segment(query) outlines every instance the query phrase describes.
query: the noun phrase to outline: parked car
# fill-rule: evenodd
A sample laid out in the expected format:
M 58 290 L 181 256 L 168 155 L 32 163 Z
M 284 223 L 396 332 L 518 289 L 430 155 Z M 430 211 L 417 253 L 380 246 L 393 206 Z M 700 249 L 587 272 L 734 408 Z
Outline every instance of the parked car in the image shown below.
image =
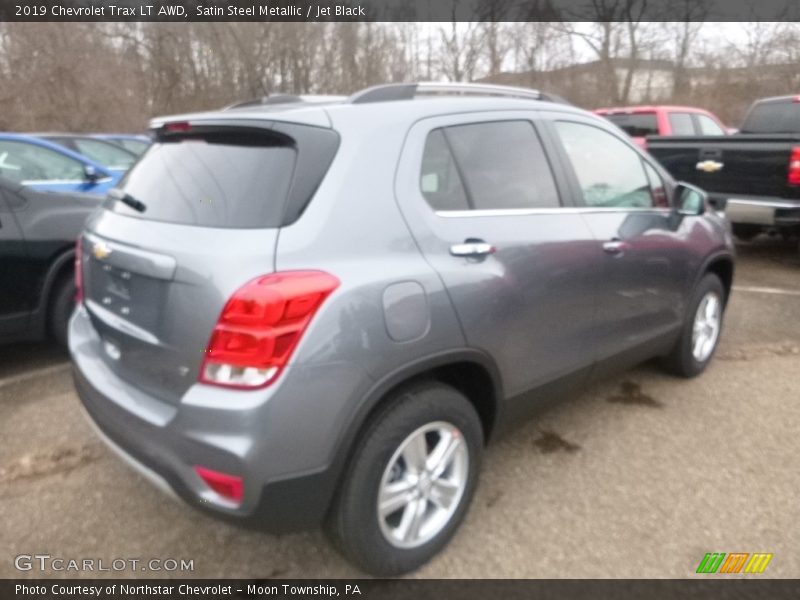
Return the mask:
M 92 137 L 110 142 L 120 146 L 138 156 L 144 153 L 151 144 L 150 138 L 144 135 L 122 134 L 93 134 Z
M 49 333 L 60 344 L 66 346 L 67 323 L 74 306 L 74 254 L 75 242 L 90 212 L 99 206 L 98 197 L 86 194 L 40 191 L 0 176 L 0 287 L 0 342 L 43 339 Z
M 152 124 L 155 144 L 127 175 L 121 190 L 90 218 L 78 248 L 79 303 L 69 328 L 77 394 L 103 438 L 150 479 L 194 506 L 233 520 L 281 532 L 325 523 L 338 548 L 364 571 L 395 575 L 418 567 L 443 548 L 458 527 L 474 494 L 484 444 L 549 399 L 569 394 L 599 374 L 660 356 L 680 376 L 698 376 L 710 362 L 719 337 L 734 269 L 732 241 L 723 218 L 707 209 L 703 192 L 677 182 L 609 122 L 574 107 L 543 101 L 539 92 L 488 85 L 400 84 L 367 89 L 342 102 L 312 106 L 299 102 L 157 119 Z
M 693 183 L 708 191 L 712 202 L 720 209 L 724 209 L 737 237 L 746 241 L 764 230 L 774 229 L 787 235 L 800 234 L 800 96 L 784 96 L 759 100 L 750 108 L 739 133 L 724 138 L 703 136 L 660 138 L 648 138 L 648 150 L 673 176 Z
M 76 192 L 100 195 L 104 195 L 121 179 L 122 173 L 110 171 L 95 161 L 62 146 L 39 138 L 20 134 L 0 133 L 0 177 L 4 177 L 36 190 L 62 192 Z
M 728 131 L 721 121 L 713 114 L 700 108 L 679 106 L 634 106 L 632 107 L 606 108 L 597 109 L 594 112 L 612 122 L 628 134 L 641 148 L 646 148 L 646 137 L 651 135 L 672 136 L 698 135 L 717 136 L 727 135 Z
M 114 143 L 87 135 L 51 133 L 44 134 L 34 134 L 41 138 L 63 146 L 105 166 L 108 170 L 124 174 L 137 160 L 138 155 Z

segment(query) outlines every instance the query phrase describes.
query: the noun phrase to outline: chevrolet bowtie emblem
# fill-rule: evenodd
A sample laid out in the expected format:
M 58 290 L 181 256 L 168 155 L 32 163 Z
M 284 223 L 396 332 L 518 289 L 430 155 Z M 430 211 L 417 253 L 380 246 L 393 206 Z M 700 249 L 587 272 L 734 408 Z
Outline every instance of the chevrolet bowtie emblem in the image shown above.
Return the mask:
M 696 166 L 696 170 L 702 171 L 706 173 L 713 173 L 719 171 L 724 167 L 723 163 L 712 160 L 705 160 L 707 161 L 698 162 Z
M 93 245 L 92 252 L 95 258 L 99 260 L 102 260 L 106 258 L 111 254 L 112 250 L 108 245 L 103 242 L 98 242 Z

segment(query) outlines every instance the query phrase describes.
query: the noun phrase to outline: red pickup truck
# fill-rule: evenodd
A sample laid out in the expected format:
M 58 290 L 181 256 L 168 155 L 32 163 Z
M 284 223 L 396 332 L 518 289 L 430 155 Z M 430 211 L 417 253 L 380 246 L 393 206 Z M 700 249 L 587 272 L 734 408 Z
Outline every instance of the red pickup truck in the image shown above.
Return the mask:
M 709 112 L 699 108 L 678 106 L 635 106 L 631 107 L 605 108 L 595 109 L 595 113 L 609 120 L 631 136 L 640 147 L 646 148 L 646 136 L 650 135 L 669 136 L 688 136 L 699 135 L 706 136 L 727 135 L 729 131 L 716 116 Z

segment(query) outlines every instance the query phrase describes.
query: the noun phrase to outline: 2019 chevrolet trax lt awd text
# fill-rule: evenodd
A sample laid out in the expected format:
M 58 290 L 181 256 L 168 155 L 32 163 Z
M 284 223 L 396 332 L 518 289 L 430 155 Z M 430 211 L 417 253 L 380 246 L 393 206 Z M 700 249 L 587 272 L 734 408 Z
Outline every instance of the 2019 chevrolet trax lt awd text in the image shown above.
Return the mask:
M 462 521 L 475 490 L 484 444 L 546 400 L 570 393 L 600 374 L 658 356 L 679 376 L 702 373 L 714 354 L 733 277 L 733 249 L 728 224 L 707 206 L 703 192 L 677 183 L 620 131 L 601 118 L 530 90 L 474 85 L 402 84 L 374 87 L 343 100 L 318 102 L 283 99 L 212 112 L 157 119 L 151 124 L 155 142 L 90 219 L 76 249 L 78 301 L 68 338 L 79 397 L 101 436 L 155 483 L 199 508 L 244 524 L 280 531 L 324 525 L 342 553 L 366 572 L 393 576 L 419 567 L 444 547 Z

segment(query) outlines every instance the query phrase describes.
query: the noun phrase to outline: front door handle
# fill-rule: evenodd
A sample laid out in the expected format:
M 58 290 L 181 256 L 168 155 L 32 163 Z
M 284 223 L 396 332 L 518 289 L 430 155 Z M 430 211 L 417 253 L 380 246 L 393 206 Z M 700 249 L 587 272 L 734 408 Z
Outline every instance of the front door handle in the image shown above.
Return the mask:
M 483 257 L 494 253 L 496 249 L 494 246 L 481 240 L 467 240 L 463 243 L 450 246 L 450 252 L 453 256 L 466 257 Z
M 625 242 L 621 240 L 615 239 L 610 241 L 603 243 L 602 247 L 604 252 L 608 254 L 615 255 L 621 255 L 630 246 Z

